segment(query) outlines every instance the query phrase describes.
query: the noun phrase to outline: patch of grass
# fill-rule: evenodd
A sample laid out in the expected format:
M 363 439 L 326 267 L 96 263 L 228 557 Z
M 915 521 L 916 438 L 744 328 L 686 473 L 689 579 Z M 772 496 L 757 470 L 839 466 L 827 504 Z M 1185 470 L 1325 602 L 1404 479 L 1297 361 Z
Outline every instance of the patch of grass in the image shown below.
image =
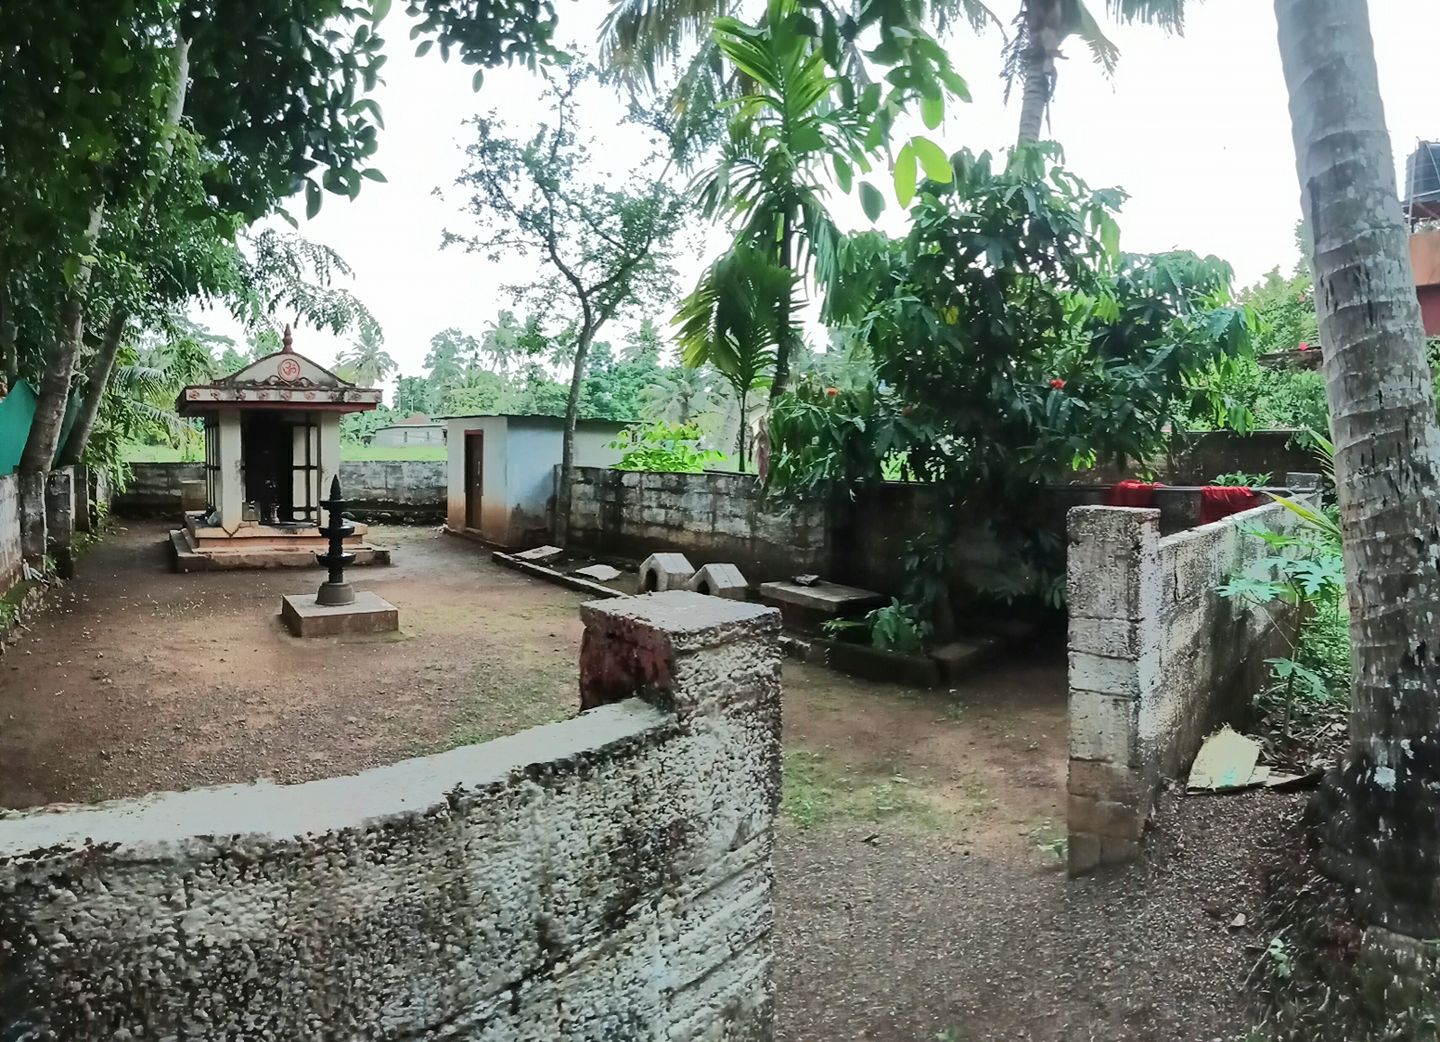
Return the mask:
M 578 709 L 578 698 L 575 693 L 573 664 L 566 661 L 523 671 L 501 667 L 473 680 L 477 694 L 459 713 L 445 749 L 485 742 L 534 727 L 567 719 Z
M 1068 849 L 1068 838 L 1066 830 L 1047 818 L 1030 831 L 1029 838 L 1038 849 L 1062 863 L 1066 860 Z
M 131 463 L 203 462 L 204 458 L 203 447 L 193 445 L 181 448 L 170 445 L 152 445 L 136 443 L 128 443 L 124 450 L 124 458 L 126 462 Z
M 897 821 L 923 828 L 935 828 L 939 823 L 936 810 L 915 783 L 901 775 L 861 769 L 839 763 L 820 752 L 809 750 L 792 750 L 784 754 L 783 769 L 782 812 L 799 826 L 805 828 L 836 822 L 868 822 Z
M 379 446 L 347 443 L 341 443 L 341 461 L 442 461 L 447 459 L 447 448 L 443 445 Z

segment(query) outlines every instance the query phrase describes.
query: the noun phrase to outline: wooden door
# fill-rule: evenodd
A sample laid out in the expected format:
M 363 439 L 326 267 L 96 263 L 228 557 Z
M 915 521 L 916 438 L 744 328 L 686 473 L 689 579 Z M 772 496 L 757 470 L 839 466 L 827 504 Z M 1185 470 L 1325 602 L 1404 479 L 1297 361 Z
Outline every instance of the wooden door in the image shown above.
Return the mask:
M 483 488 L 483 440 L 484 436 L 482 431 L 466 431 L 465 436 L 465 469 L 466 527 L 477 530 L 481 528 L 481 519 Z

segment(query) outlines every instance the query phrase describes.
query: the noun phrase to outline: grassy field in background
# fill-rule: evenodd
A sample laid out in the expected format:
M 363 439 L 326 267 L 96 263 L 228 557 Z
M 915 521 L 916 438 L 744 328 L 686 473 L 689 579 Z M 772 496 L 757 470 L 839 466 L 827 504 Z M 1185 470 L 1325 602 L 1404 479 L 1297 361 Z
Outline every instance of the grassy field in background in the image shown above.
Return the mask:
M 342 460 L 361 461 L 438 461 L 446 459 L 446 447 L 433 445 L 393 446 L 379 446 L 359 445 L 344 443 L 341 450 Z M 203 462 L 203 453 L 199 447 L 184 449 L 163 445 L 130 444 L 124 457 L 130 463 L 185 462 Z

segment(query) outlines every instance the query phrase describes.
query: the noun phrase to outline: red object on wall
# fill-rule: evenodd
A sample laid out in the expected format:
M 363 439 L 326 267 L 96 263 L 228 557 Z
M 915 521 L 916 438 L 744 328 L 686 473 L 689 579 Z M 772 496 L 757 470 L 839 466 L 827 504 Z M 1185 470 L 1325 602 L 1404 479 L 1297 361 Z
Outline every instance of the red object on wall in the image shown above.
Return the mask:
M 1135 507 L 1147 508 L 1153 506 L 1155 489 L 1162 487 L 1159 483 L 1145 482 L 1134 480 L 1124 480 L 1117 483 L 1109 489 L 1106 499 L 1106 506 Z
M 1440 335 L 1440 285 L 1420 286 L 1417 291 L 1420 304 L 1425 332 L 1427 336 L 1435 336 Z
M 1262 498 L 1247 487 L 1212 486 L 1201 489 L 1200 524 L 1207 524 L 1259 505 Z

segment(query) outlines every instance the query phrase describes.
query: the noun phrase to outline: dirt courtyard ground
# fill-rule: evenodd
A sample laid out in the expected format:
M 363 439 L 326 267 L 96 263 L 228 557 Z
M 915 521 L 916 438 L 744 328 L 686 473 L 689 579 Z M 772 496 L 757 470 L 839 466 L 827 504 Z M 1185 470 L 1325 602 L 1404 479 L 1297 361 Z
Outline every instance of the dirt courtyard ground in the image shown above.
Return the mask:
M 1060 870 L 1065 768 L 1064 661 L 1059 649 L 996 668 L 949 693 L 851 681 L 817 667 L 785 664 L 785 793 L 777 859 L 778 1037 L 783 1042 L 1153 1039 L 1231 1039 L 1244 1035 L 1247 1017 L 1240 989 L 1256 939 L 1230 926 L 1236 914 L 1255 914 L 1259 836 L 1282 829 L 1294 803 L 1274 796 L 1180 801 L 1167 809 L 1147 862 L 1129 870 L 1071 884 Z M 0 659 L 0 809 L 93 800 L 267 776 L 283 783 L 341 774 L 558 719 L 575 712 L 581 595 L 500 568 L 475 546 L 425 529 L 373 528 L 376 541 L 395 546 L 395 567 L 355 570 L 351 579 L 401 607 L 400 638 L 294 641 L 276 619 L 281 594 L 312 590 L 319 572 L 171 574 L 161 547 L 161 525 L 118 527 L 80 560 L 77 578 Z

